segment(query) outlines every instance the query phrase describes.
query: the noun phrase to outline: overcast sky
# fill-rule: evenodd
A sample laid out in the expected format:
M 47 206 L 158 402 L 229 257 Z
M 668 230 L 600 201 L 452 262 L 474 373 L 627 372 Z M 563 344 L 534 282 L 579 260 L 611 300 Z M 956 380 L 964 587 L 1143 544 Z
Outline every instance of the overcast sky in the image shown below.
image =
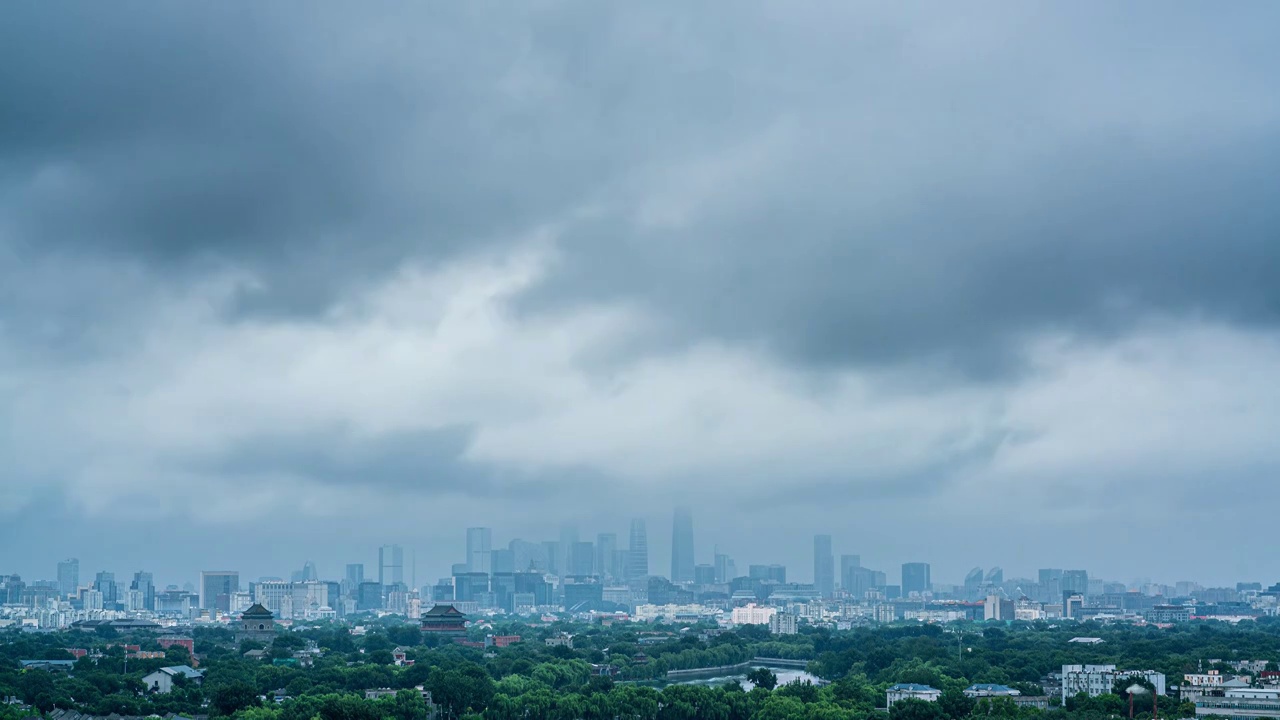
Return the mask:
M 465 526 L 493 526 L 495 541 L 553 538 L 571 520 L 586 540 L 648 517 L 653 571 L 668 573 L 672 505 L 693 506 L 698 562 L 710 562 L 714 543 L 746 564 L 786 562 L 794 579 L 810 580 L 814 531 L 896 579 L 901 561 L 932 561 L 935 581 L 959 582 L 972 565 L 1003 565 L 1007 578 L 1065 566 L 1120 580 L 1280 581 L 1274 546 L 1280 455 L 1280 7 L 1277 3 L 860 3 L 840 2 L 214 3 L 13 3 L 0 24 L 0 571 L 52 579 L 56 560 L 75 555 L 88 572 L 154 570 L 160 583 L 191 581 L 202 568 L 285 576 L 311 558 L 328 578 L 392 541 L 416 550 L 419 584 L 433 580 L 462 558 Z

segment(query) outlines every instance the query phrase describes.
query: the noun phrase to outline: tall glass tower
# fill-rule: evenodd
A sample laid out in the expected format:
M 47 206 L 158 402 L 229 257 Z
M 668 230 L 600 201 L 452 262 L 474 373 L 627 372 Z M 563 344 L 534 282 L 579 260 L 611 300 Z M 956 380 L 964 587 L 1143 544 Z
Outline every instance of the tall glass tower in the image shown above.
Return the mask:
M 647 534 L 645 520 L 641 518 L 631 520 L 630 528 L 629 547 L 627 555 L 627 565 L 625 572 L 627 579 L 643 578 L 649 574 L 649 560 L 647 544 Z
M 834 578 L 835 570 L 831 536 L 826 534 L 814 535 L 814 584 L 821 597 L 831 597 L 834 593 L 835 582 Z
M 492 534 L 490 528 L 476 527 L 467 529 L 466 533 L 467 563 L 470 572 L 479 572 L 490 573 L 491 569 L 492 547 L 491 549 Z

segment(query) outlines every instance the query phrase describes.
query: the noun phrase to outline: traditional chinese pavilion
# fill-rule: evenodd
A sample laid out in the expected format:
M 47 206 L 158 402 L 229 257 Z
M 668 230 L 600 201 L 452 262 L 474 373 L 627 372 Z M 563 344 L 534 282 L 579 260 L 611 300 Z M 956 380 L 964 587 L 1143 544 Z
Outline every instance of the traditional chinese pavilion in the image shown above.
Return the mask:
M 445 637 L 461 637 L 466 635 L 466 626 L 467 616 L 452 605 L 436 605 L 422 615 L 421 622 L 423 632 Z

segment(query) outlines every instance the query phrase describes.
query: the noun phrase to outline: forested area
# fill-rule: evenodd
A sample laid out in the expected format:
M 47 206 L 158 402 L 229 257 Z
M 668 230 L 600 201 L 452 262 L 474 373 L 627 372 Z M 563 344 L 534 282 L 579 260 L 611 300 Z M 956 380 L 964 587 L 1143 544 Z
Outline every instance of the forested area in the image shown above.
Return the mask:
M 1016 707 L 1006 699 L 972 701 L 961 692 L 972 683 L 1004 683 L 1032 695 L 1041 693 L 1040 678 L 1065 664 L 1112 663 L 1128 669 L 1152 669 L 1165 673 L 1174 684 L 1183 672 L 1212 668 L 1208 660 L 1268 660 L 1280 658 L 1280 623 L 1267 620 L 1246 624 L 1196 623 L 1169 628 L 1089 625 L 917 625 L 834 631 L 813 628 L 792 636 L 770 636 L 762 626 L 723 630 L 711 626 L 621 625 L 605 627 L 565 622 L 537 627 L 514 622 L 472 631 L 472 640 L 483 640 L 485 634 L 521 636 L 522 641 L 507 647 L 475 648 L 424 637 L 415 625 L 388 619 L 371 623 L 366 634 L 355 636 L 345 624 L 320 624 L 281 633 L 270 646 L 239 644 L 225 628 L 197 628 L 193 633 L 203 684 L 177 679 L 172 693 L 147 692 L 141 678 L 160 667 L 194 662 L 183 647 L 170 647 L 163 659 L 126 659 L 123 642 L 159 650 L 154 636 L 115 637 L 110 632 L 9 633 L 0 635 L 0 697 L 15 697 L 31 708 L 0 704 L 0 720 L 66 708 L 95 715 L 210 715 L 262 720 L 357 720 L 379 718 L 423 720 L 433 711 L 414 687 L 429 690 L 442 720 L 469 718 L 515 719 L 756 720 L 809 717 L 815 720 L 934 719 L 986 716 L 1085 720 L 1127 714 L 1126 700 L 1118 695 L 1069 699 L 1065 706 L 1043 711 Z M 734 665 L 756 657 L 804 659 L 824 684 L 795 683 L 773 686 L 763 674 L 755 689 L 663 683 L 668 670 Z M 940 702 L 902 701 L 885 712 L 885 690 L 892 684 L 905 682 L 929 685 L 942 691 Z M 102 656 L 80 658 L 68 673 L 20 667 L 19 659 L 70 659 L 73 646 Z M 1188 717 L 1195 709 L 1173 698 L 1160 698 L 1162 717 Z M 573 647 L 547 647 L 544 639 L 560 632 L 573 634 Z M 1101 645 L 1069 643 L 1078 634 L 1103 638 Z M 396 690 L 377 700 L 365 700 L 364 691 L 381 688 Z M 393 649 L 402 648 L 412 665 L 396 666 Z M 294 654 L 309 648 L 308 663 L 298 664 Z M 266 651 L 262 659 L 243 654 L 256 648 Z

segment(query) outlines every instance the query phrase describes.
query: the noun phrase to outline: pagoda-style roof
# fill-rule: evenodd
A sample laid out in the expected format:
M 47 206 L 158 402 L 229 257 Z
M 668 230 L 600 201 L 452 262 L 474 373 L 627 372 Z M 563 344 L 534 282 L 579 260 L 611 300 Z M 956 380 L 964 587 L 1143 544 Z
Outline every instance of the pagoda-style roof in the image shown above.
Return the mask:
M 424 614 L 424 617 L 437 617 L 466 618 L 465 614 L 452 605 L 436 605 Z
M 241 618 L 250 619 L 266 618 L 269 619 L 274 617 L 272 612 L 259 603 L 256 603 L 244 611 Z

